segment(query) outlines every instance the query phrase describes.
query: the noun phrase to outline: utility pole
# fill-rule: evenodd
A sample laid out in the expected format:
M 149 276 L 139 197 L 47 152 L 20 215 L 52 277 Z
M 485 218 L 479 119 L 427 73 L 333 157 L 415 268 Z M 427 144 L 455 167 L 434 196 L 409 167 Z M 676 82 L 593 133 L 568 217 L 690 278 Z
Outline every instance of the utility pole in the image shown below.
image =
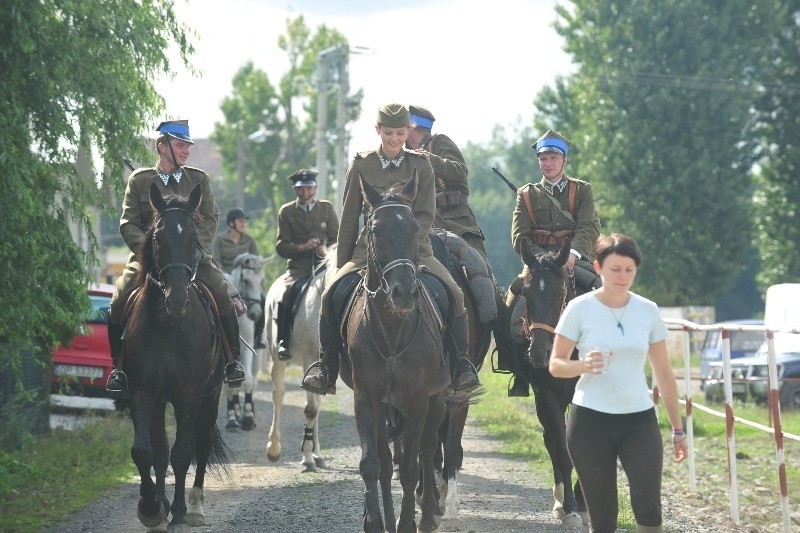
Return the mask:
M 349 75 L 348 71 L 349 49 L 347 44 L 327 48 L 320 52 L 317 57 L 316 88 L 318 97 L 317 118 L 317 129 L 316 144 L 317 148 L 316 165 L 318 173 L 318 193 L 320 198 L 327 198 L 327 184 L 330 177 L 328 171 L 328 140 L 327 136 L 328 122 L 328 89 L 331 71 L 336 71 L 337 93 L 336 142 L 334 175 L 337 185 L 334 207 L 339 211 L 341 207 L 344 183 L 347 143 L 347 134 L 345 128 L 347 95 L 349 91 Z

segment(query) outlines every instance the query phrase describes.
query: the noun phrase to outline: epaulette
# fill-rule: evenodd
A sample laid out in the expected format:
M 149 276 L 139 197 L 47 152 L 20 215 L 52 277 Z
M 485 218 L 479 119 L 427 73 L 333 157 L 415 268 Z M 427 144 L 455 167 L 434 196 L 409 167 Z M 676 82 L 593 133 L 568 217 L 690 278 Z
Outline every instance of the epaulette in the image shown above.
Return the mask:
M 370 151 L 357 152 L 355 159 L 365 158 L 369 155 L 376 152 L 374 150 L 370 150 Z

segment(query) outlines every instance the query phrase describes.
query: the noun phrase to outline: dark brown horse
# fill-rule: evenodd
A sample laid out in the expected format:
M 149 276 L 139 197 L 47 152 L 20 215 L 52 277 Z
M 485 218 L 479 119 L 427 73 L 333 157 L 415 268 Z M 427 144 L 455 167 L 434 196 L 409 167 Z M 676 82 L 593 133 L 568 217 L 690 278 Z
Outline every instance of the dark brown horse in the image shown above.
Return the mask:
M 150 189 L 150 200 L 156 212 L 152 227 L 147 231 L 139 258 L 138 290 L 128 304 L 124 346 L 124 359 L 131 397 L 131 414 L 135 433 L 131 455 L 140 475 L 140 498 L 137 509 L 140 520 L 146 527 L 158 527 L 172 514 L 169 532 L 188 531 L 190 526 L 204 525 L 203 486 L 207 466 L 211 463 L 227 469 L 227 451 L 216 425 L 220 393 L 223 382 L 223 359 L 219 344 L 220 335 L 209 310 L 211 305 L 193 280 L 201 257 L 195 215 L 202 196 L 200 185 L 192 190 L 188 200 L 176 197 L 165 199 L 154 183 Z M 174 443 L 170 451 L 165 425 L 166 403 L 173 405 L 177 427 Z M 171 505 L 165 493 L 166 470 L 170 463 L 175 476 L 175 490 Z M 187 508 L 185 489 L 187 471 L 192 463 L 196 463 L 196 473 Z M 155 483 L 151 476 L 151 468 L 155 474 Z
M 563 268 L 570 254 L 570 243 L 568 239 L 562 246 L 559 253 L 546 255 L 539 258 L 523 255 L 523 260 L 529 267 L 529 275 L 524 281 L 522 293 L 526 304 L 526 328 L 530 341 L 528 345 L 518 345 L 519 355 L 524 361 L 524 372 L 534 391 L 537 416 L 543 429 L 544 442 L 552 463 L 554 479 L 553 493 L 555 498 L 553 513 L 566 526 L 580 526 L 586 509 L 577 479 L 573 488 L 572 481 L 573 465 L 567 450 L 565 413 L 572 400 L 578 378 L 555 378 L 549 373 L 548 366 L 554 338 L 554 329 L 568 302 L 576 295 L 574 278 Z M 571 359 L 577 359 L 578 353 L 574 351 Z
M 346 324 L 346 344 L 349 357 L 342 357 L 342 379 L 354 390 L 354 410 L 362 451 L 359 470 L 365 485 L 364 532 L 397 532 L 436 531 L 433 457 L 438 443 L 437 430 L 444 416 L 444 391 L 450 381 L 449 367 L 443 352 L 443 338 L 436 310 L 426 298 L 418 274 L 418 252 L 417 237 L 420 227 L 410 207 L 416 192 L 416 174 L 399 193 L 390 191 L 382 195 L 362 179 L 361 184 L 364 200 L 369 210 L 366 222 L 368 265 Z M 405 452 L 398 471 L 403 492 L 400 514 L 396 527 L 391 491 L 392 461 L 386 421 L 395 419 L 394 413 L 400 413 Z M 423 468 L 422 512 L 418 530 L 415 520 L 415 489 L 419 476 L 419 458 Z M 380 486 L 385 522 L 381 513 L 377 482 Z

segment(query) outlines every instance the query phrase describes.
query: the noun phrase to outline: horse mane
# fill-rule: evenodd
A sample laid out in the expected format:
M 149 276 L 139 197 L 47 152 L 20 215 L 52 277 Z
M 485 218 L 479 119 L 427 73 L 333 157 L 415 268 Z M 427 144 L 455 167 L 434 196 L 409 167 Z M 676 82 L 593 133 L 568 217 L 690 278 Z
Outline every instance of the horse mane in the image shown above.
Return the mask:
M 148 272 L 154 267 L 153 250 L 153 237 L 157 224 L 162 215 L 153 207 L 153 218 L 152 222 L 145 232 L 140 250 L 138 252 L 136 258 L 140 266 L 135 282 L 136 287 L 147 288 L 146 280 Z M 167 208 L 178 208 L 190 213 L 190 203 L 188 199 L 172 193 L 165 193 L 164 198 Z M 196 211 L 191 214 L 195 223 L 198 223 L 200 219 L 200 214 Z

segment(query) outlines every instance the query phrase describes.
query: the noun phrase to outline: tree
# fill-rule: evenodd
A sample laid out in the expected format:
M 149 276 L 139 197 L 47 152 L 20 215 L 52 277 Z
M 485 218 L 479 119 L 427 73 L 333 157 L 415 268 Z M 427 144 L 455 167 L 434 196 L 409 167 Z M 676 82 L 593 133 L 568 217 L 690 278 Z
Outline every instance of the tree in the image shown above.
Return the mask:
M 89 208 L 96 204 L 107 206 L 110 189 L 120 186 L 118 179 L 104 182 L 99 175 L 81 176 L 74 165 L 79 151 L 95 146 L 105 162 L 105 176 L 122 175 L 122 154 L 142 155 L 141 131 L 152 130 L 163 103 L 153 87 L 154 76 L 170 72 L 169 48 L 174 46 L 185 65 L 193 50 L 186 27 L 177 21 L 171 1 L 150 3 L 109 0 L 101 3 L 76 0 L 7 0 L 0 12 L 0 25 L 4 28 L 0 40 L 0 91 L 5 100 L 0 112 L 0 164 L 3 170 L 4 195 L 0 196 L 0 212 L 4 213 L 0 241 L 0 263 L 5 266 L 0 282 L 0 342 L 31 346 L 35 340 L 48 345 L 71 338 L 89 304 L 86 294 L 89 266 L 95 262 L 95 241 L 85 251 L 74 243 L 68 228 L 68 219 L 88 231 L 91 221 Z M 105 192 L 96 185 L 102 181 Z
M 798 209 L 800 205 L 800 117 L 800 49 L 797 44 L 800 39 L 800 9 L 796 4 L 788 5 L 777 1 L 774 6 L 777 19 L 784 22 L 780 31 L 770 32 L 774 40 L 769 60 L 763 62 L 761 87 L 764 95 L 756 103 L 757 127 L 764 141 L 752 146 L 761 158 L 761 172 L 756 174 L 755 209 L 756 246 L 760 253 L 762 264 L 757 278 L 763 294 L 768 286 L 777 283 L 800 281 L 800 225 L 798 221 Z
M 641 246 L 646 262 L 636 282 L 644 294 L 664 305 L 713 303 L 718 295 L 730 288 L 748 259 L 742 256 L 750 241 L 751 154 L 740 147 L 753 134 L 749 111 L 756 95 L 752 88 L 754 69 L 765 52 L 767 30 L 775 20 L 769 8 L 740 0 L 721 3 L 704 0 L 667 0 L 657 3 L 623 1 L 607 3 L 575 0 L 571 9 L 560 7 L 557 31 L 566 39 L 566 48 L 579 68 L 555 90 L 545 90 L 536 104 L 541 111 L 558 111 L 547 116 L 549 122 L 576 142 L 577 176 L 592 181 L 600 198 L 603 232 L 620 231 L 633 235 Z

